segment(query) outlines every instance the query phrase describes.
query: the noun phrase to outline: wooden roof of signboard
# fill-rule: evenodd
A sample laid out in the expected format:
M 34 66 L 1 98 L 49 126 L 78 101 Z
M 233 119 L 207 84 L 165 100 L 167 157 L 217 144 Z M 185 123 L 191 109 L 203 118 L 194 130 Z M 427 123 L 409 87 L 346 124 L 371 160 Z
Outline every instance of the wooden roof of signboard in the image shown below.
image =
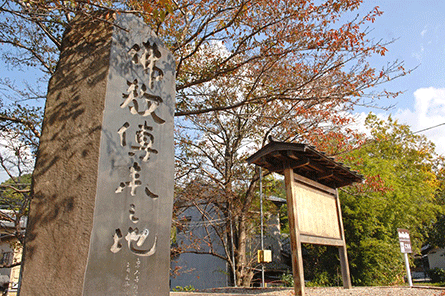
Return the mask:
M 332 157 L 328 157 L 325 153 L 317 151 L 314 147 L 306 144 L 297 143 L 277 142 L 272 140 L 265 146 L 247 159 L 248 164 L 255 164 L 264 168 L 272 172 L 283 174 L 286 168 L 293 168 L 295 173 L 332 188 L 337 188 L 349 185 L 355 182 L 361 182 L 364 177 L 340 163 L 336 162 Z

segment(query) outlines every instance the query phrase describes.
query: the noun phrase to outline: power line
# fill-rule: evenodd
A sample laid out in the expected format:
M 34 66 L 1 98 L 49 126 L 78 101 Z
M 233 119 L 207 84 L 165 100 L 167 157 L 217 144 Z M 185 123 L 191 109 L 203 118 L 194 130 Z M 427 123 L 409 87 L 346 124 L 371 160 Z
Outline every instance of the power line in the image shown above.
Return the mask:
M 442 123 L 440 124 L 426 128 L 418 131 L 412 133 L 415 134 L 420 133 L 426 131 L 440 126 L 445 125 L 445 123 Z
M 330 155 L 332 156 L 336 156 L 347 153 L 351 152 L 353 150 L 359 149 L 363 147 L 364 146 L 368 145 L 372 143 L 372 141 L 371 141 L 363 144 L 358 147 L 351 150 L 347 150 L 336 154 Z M 411 133 L 414 134 L 415 134 L 430 130 L 441 126 L 445 125 L 445 122 L 434 126 L 428 127 L 424 129 L 413 132 Z

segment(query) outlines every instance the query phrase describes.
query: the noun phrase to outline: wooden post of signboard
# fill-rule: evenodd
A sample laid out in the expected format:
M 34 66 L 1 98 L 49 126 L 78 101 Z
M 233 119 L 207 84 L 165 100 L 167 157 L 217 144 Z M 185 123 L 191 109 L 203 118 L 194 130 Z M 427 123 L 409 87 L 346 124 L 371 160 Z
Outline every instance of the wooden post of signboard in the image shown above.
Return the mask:
M 290 226 L 290 236 L 292 256 L 292 264 L 294 283 L 295 296 L 305 296 L 305 291 L 304 274 L 303 265 L 302 250 L 299 231 L 297 215 L 297 207 L 296 200 L 293 189 L 294 185 L 294 173 L 292 168 L 288 168 L 284 170 L 285 179 L 285 183 L 287 200 L 288 210 L 288 218 Z
M 342 216 L 340 202 L 338 195 L 338 190 L 336 190 L 336 195 L 337 211 L 341 234 L 341 239 L 343 240 L 344 244 L 343 246 L 338 247 L 339 252 L 339 256 L 341 267 L 341 271 L 343 284 L 344 288 L 349 289 L 353 288 L 352 287 L 348 260 L 346 242 L 344 235 L 344 229 L 342 220 Z
M 341 271 L 342 276 L 343 286 L 346 289 L 351 289 L 352 285 L 350 277 L 349 267 L 347 254 L 346 245 L 338 248 L 340 257 Z

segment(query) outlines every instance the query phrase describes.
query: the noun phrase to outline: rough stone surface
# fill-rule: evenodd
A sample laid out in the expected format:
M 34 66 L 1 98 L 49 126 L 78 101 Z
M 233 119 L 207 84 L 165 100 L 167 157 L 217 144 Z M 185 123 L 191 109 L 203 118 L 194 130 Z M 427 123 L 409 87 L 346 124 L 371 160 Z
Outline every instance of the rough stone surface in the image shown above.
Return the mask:
M 45 114 L 33 182 L 33 198 L 31 206 L 24 253 L 24 264 L 22 271 L 21 295 L 81 295 L 88 252 L 94 206 L 97 166 L 99 155 L 99 146 L 111 42 L 112 26 L 104 22 L 95 22 L 91 20 L 79 20 L 72 23 L 72 29 L 64 35 L 62 53 L 56 71 L 49 84 Z
M 139 19 L 133 15 L 119 14 L 108 22 L 80 19 L 71 24 L 71 30 L 64 35 L 62 54 L 55 74 L 50 81 L 41 140 L 33 183 L 34 198 L 31 205 L 29 225 L 26 238 L 21 295 L 73 295 L 96 296 L 106 295 L 159 296 L 169 294 L 170 231 L 173 200 L 174 166 L 173 129 L 175 66 L 173 57 L 162 44 L 161 40 Z

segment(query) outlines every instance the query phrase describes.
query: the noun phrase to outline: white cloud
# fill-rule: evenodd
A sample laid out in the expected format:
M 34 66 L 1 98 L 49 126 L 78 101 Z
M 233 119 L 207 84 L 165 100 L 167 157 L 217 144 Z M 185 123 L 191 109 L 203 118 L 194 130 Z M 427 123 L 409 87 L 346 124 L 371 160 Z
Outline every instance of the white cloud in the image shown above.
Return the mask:
M 6 132 L 0 132 L 0 154 L 3 159 L 4 164 L 12 175 L 18 175 L 17 165 L 20 165 L 21 171 L 24 174 L 31 173 L 33 169 L 34 165 L 34 158 L 28 146 L 16 138 L 15 134 Z M 4 182 L 5 180 L 9 179 L 9 175 L 7 174 L 3 167 L 0 167 L 0 183 Z M 17 157 L 17 152 L 19 152 L 20 158 Z
M 445 156 L 445 88 L 438 88 L 430 87 L 428 88 L 420 88 L 414 92 L 415 103 L 414 104 L 413 109 L 399 109 L 392 115 L 393 119 L 397 119 L 399 123 L 408 124 L 413 132 L 422 131 L 418 134 L 423 134 L 436 145 L 436 152 Z M 364 128 L 364 123 L 367 113 L 362 112 L 354 114 L 355 122 L 350 127 L 367 134 L 370 133 Z M 389 114 L 372 112 L 375 114 L 381 119 L 386 119 Z
M 422 62 L 424 51 L 425 53 L 425 49 L 422 43 L 420 46 L 420 50 L 416 51 L 417 52 L 412 52 L 411 56 L 417 60 L 417 61 Z
M 363 133 L 369 136 L 370 136 L 370 130 L 365 127 L 365 121 L 369 113 L 362 112 L 360 113 L 355 113 L 354 116 L 354 122 L 350 124 L 350 128 L 356 130 L 361 133 Z M 386 114 L 378 113 L 373 112 L 373 114 L 377 116 L 380 120 L 384 120 L 388 119 Z
M 432 127 L 440 124 L 445 123 L 445 88 L 438 88 L 431 87 L 427 88 L 420 88 L 414 92 L 415 102 L 413 111 L 409 109 L 399 109 L 394 116 L 396 118 L 402 123 L 410 125 L 412 131 L 418 131 Z M 436 144 L 436 151 L 441 154 L 445 154 L 445 125 L 444 125 L 422 132 L 430 140 Z
M 9 178 L 8 174 L 4 171 L 0 171 L 0 183 L 2 183 L 7 180 L 9 179 Z

